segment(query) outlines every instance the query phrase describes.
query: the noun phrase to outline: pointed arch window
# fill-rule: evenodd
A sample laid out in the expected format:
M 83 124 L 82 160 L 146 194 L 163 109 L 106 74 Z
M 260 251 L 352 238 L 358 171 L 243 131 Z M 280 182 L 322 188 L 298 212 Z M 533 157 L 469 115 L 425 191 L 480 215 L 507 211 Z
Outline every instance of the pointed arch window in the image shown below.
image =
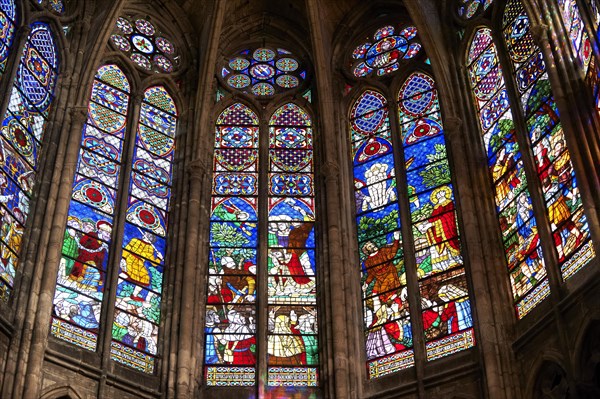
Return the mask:
M 391 105 L 383 92 L 371 89 L 363 91 L 353 103 L 350 113 L 350 132 L 354 177 L 356 216 L 363 299 L 365 347 L 369 378 L 377 378 L 413 366 L 416 361 L 430 361 L 473 347 L 475 342 L 471 309 L 461 247 L 451 174 L 446 153 L 446 143 L 435 81 L 429 73 L 417 71 L 405 78 Z M 410 31 L 415 51 L 405 58 L 427 70 L 426 57 L 419 44 L 416 28 L 404 28 L 402 32 Z M 376 31 L 374 38 L 381 34 L 393 38 L 394 26 L 387 26 Z M 399 61 L 393 71 L 403 70 L 404 64 Z M 424 348 L 414 348 L 417 342 L 424 342 Z M 424 359 L 415 358 L 421 353 L 425 355 Z
M 7 61 L 12 45 L 15 33 L 16 27 L 17 9 L 14 0 L 5 0 L 0 2 L 0 76 L 4 73 Z
M 256 113 L 240 102 L 225 108 L 217 120 L 214 158 L 208 293 L 205 327 L 205 381 L 208 386 L 256 386 L 257 370 L 266 370 L 266 389 L 275 390 L 286 387 L 318 387 L 318 346 L 317 289 L 314 228 L 315 220 L 313 169 L 313 140 L 312 121 L 305 110 L 293 103 L 284 104 L 272 114 L 268 128 L 261 131 Z M 259 143 L 264 141 L 269 153 L 259 155 Z M 256 300 L 267 301 L 267 308 L 257 308 Z M 266 187 L 259 188 L 258 181 L 266 181 Z M 265 334 L 260 333 L 260 325 L 266 326 Z M 264 336 L 267 342 L 259 342 L 258 336 Z M 267 196 L 258 195 L 266 189 Z
M 0 240 L 0 299 L 7 300 L 12 289 L 20 257 L 21 241 L 26 221 L 30 211 L 29 205 L 36 176 L 40 166 L 40 154 L 48 117 L 54 97 L 54 92 L 58 76 L 59 60 L 54 34 L 48 24 L 41 22 L 35 22 L 30 25 L 31 30 L 24 45 L 10 92 L 7 109 L 3 117 L 0 142 L 0 177 L 2 221 L 2 231 L 5 232 Z M 11 23 L 5 26 L 11 36 L 15 26 Z M 7 2 L 3 2 L 2 10 L 6 10 Z M 4 68 L 6 57 L 0 64 Z M 4 47 L 0 46 L 0 54 L 2 54 Z
M 51 334 L 57 338 L 91 351 L 97 351 L 104 339 L 108 339 L 107 330 L 111 335 L 111 359 L 149 374 L 153 372 L 158 351 L 157 342 L 161 304 L 162 278 L 166 248 L 167 225 L 177 113 L 173 99 L 163 86 L 154 86 L 145 90 L 138 121 L 134 126 L 130 121 L 132 107 L 130 83 L 121 69 L 112 63 L 99 68 L 94 79 L 88 109 L 88 117 L 84 126 L 64 238 L 55 294 Z M 115 285 L 116 298 L 105 298 L 106 287 Z M 106 324 L 107 314 L 113 317 L 112 325 Z M 136 128 L 136 135 L 129 133 Z
M 504 68 L 490 28 L 483 27 L 476 30 L 471 40 L 466 58 L 470 82 L 478 111 L 485 149 L 496 196 L 496 203 L 516 310 L 520 319 L 550 294 L 546 268 L 558 262 L 563 279 L 567 279 L 587 264 L 594 255 L 587 223 L 577 186 L 576 179 L 541 51 L 534 43 L 530 30 L 530 22 L 521 3 L 517 0 L 510 0 L 504 11 L 502 36 L 508 52 L 509 64 Z M 542 250 L 539 225 L 548 223 L 556 257 Z M 513 86 L 519 102 L 511 106 L 510 99 Z M 510 76 L 505 81 L 503 70 L 515 70 L 514 80 Z M 543 195 L 536 197 L 537 186 Z

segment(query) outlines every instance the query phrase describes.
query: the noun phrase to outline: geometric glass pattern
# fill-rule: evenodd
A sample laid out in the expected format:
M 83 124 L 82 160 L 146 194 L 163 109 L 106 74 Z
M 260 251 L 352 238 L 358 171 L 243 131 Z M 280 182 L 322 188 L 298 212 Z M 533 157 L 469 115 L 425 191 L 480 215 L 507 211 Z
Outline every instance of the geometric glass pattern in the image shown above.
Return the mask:
M 39 158 L 49 110 L 54 98 L 54 91 L 58 75 L 58 56 L 54 38 L 49 25 L 40 21 L 30 25 L 31 30 L 24 46 L 10 93 L 8 107 L 3 117 L 0 133 L 0 194 L 2 218 L 0 244 L 0 300 L 7 300 L 13 286 L 20 255 L 20 246 L 26 220 L 29 213 L 29 205 L 36 176 L 39 166 Z M 7 15 L 14 19 L 14 13 L 7 6 L 9 2 L 1 1 L 0 18 Z M 7 24 L 3 26 L 10 31 L 15 25 Z
M 0 77 L 4 73 L 7 59 L 14 39 L 17 11 L 14 0 L 4 0 L 0 2 Z
M 474 346 L 475 340 L 466 276 L 463 262 L 450 169 L 446 152 L 446 146 L 437 91 L 434 80 L 426 73 L 414 72 L 406 79 L 398 95 L 399 118 L 408 188 L 413 240 L 414 245 L 427 359 L 431 361 Z
M 233 56 L 221 70 L 221 77 L 231 88 L 260 97 L 269 97 L 298 87 L 306 78 L 306 71 L 301 68 L 301 64 L 288 50 L 262 47 L 254 50 L 245 50 Z
M 413 26 L 408 26 L 400 27 L 396 30 L 394 26 L 385 26 L 380 28 L 374 33 L 372 37 L 368 37 L 365 42 L 356 47 L 352 54 L 353 61 L 351 69 L 355 77 L 361 78 L 369 76 L 374 73 L 378 76 L 386 75 L 397 71 L 400 67 L 401 60 L 408 60 L 413 58 L 419 54 L 422 47 L 420 43 L 416 40 L 417 32 L 417 28 Z
M 125 75 L 116 65 L 108 64 L 99 68 L 95 76 L 88 108 L 87 120 L 84 126 L 64 237 L 55 293 L 51 333 L 56 337 L 91 351 L 96 351 L 109 257 L 109 251 L 113 250 L 111 244 L 117 200 L 117 191 L 122 163 L 123 144 L 126 137 L 127 117 L 130 98 L 130 85 Z
M 113 47 L 127 55 L 134 63 L 139 68 L 147 72 L 152 71 L 158 73 L 170 73 L 177 69 L 179 62 L 179 56 L 175 46 L 171 40 L 166 37 L 165 33 L 161 32 L 148 20 L 131 16 L 122 16 L 117 19 L 110 41 Z
M 359 254 L 361 264 L 365 345 L 369 378 L 373 379 L 414 366 L 413 332 L 414 326 L 410 311 L 420 307 L 415 303 L 410 303 L 406 266 L 407 259 L 417 268 L 409 273 L 417 276 L 423 332 L 427 360 L 435 360 L 474 347 L 475 339 L 468 286 L 463 261 L 456 207 L 437 90 L 433 78 L 425 72 L 414 72 L 404 80 L 397 96 L 399 134 L 392 132 L 387 100 L 382 93 L 372 90 L 365 90 L 354 103 L 350 113 L 350 133 L 354 170 L 354 185 Z M 403 251 L 402 229 L 410 235 L 413 247 L 409 259 Z M 396 171 L 405 175 L 408 183 L 405 190 L 398 189 Z M 400 215 L 406 202 L 410 216 L 407 226 L 402 226 Z
M 475 99 L 490 174 L 495 192 L 496 210 L 502 233 L 502 237 L 515 307 L 520 318 L 526 314 L 549 295 L 549 284 L 536 219 L 533 212 L 533 207 L 521 151 L 516 138 L 515 123 L 509 102 L 502 67 L 499 61 L 498 53 L 490 28 L 481 28 L 476 31 L 470 44 L 467 56 L 467 64 L 469 80 Z
M 404 260 L 395 168 L 395 158 L 393 152 L 387 101 L 381 93 L 368 89 L 355 101 L 350 114 L 350 130 L 354 171 L 356 218 L 361 274 L 362 297 L 368 378 L 377 378 L 414 365 L 414 356 Z
M 318 383 L 318 373 L 317 286 L 315 258 L 315 209 L 313 171 L 313 135 L 311 119 L 305 111 L 294 103 L 288 103 L 276 110 L 269 121 L 269 168 L 267 288 L 268 301 L 267 360 L 267 386 L 272 387 L 316 387 Z
M 162 294 L 163 274 L 165 262 L 169 203 L 170 197 L 177 117 L 175 102 L 163 86 L 153 86 L 145 91 L 138 124 L 131 170 L 121 258 L 118 267 L 119 272 L 116 293 L 116 306 L 112 329 L 111 358 L 128 366 L 147 373 L 153 373 L 157 352 Z
M 113 291 L 116 296 L 114 318 L 111 325 L 111 358 L 124 365 L 149 374 L 154 372 L 158 346 L 158 336 L 161 313 L 162 288 L 177 116 L 175 102 L 163 86 L 154 86 L 145 90 L 135 136 L 128 134 L 128 114 L 130 107 L 130 83 L 121 69 L 112 63 L 99 67 L 93 82 L 86 123 L 83 128 L 81 143 L 64 238 L 55 294 L 51 333 L 57 338 L 91 351 L 96 351 L 103 309 L 106 304 L 104 293 L 108 283 L 107 274 L 116 275 L 117 285 Z M 135 140 L 132 160 L 128 160 L 124 148 L 130 148 L 130 140 Z M 122 243 L 113 241 L 120 231 L 123 237 Z M 128 183 L 127 192 L 121 188 L 123 181 Z M 124 223 L 119 221 L 119 214 L 125 214 Z M 126 205 L 121 205 L 126 195 Z
M 549 223 L 563 279 L 566 280 L 587 264 L 595 255 L 591 241 L 588 223 L 584 211 L 573 166 L 567 146 L 557 106 L 550 83 L 541 51 L 534 43 L 531 35 L 529 19 L 520 0 L 510 0 L 505 9 L 503 17 L 503 34 L 515 75 L 519 98 L 534 156 L 537 175 L 540 182 Z
M 255 113 L 242 103 L 236 103 L 224 110 L 219 116 L 216 124 L 213 171 L 209 248 L 209 269 L 205 326 L 204 375 L 207 386 L 254 386 L 256 382 L 257 343 L 256 338 L 256 310 L 258 247 L 258 209 L 257 205 L 258 183 L 258 119 Z

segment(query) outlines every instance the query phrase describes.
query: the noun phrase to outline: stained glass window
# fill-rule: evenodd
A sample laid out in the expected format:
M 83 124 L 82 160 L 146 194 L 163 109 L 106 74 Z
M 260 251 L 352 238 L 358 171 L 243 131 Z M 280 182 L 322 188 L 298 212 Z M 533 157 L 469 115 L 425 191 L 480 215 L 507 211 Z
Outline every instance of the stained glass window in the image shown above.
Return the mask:
M 502 68 L 499 62 L 498 54 L 490 28 L 480 28 L 475 34 L 471 42 L 467 59 L 469 79 L 476 101 L 489 169 L 495 191 L 496 209 L 502 232 L 502 236 L 513 295 L 518 315 L 522 317 L 549 295 L 549 284 L 537 226 L 521 153 L 516 137 L 515 124 L 510 106 Z
M 484 27 L 477 30 L 471 40 L 466 58 L 470 84 L 474 94 L 489 169 L 495 192 L 496 205 L 517 316 L 521 319 L 549 295 L 550 291 L 546 267 L 550 255 L 542 252 L 538 224 L 549 222 L 563 278 L 567 279 L 588 262 L 594 254 L 590 240 L 588 228 L 560 121 L 559 115 L 550 86 L 542 53 L 534 43 L 530 30 L 530 22 L 519 0 L 510 0 L 506 7 L 503 19 L 503 35 L 515 75 L 520 108 L 511 107 L 504 74 L 491 29 Z M 537 220 L 534 214 L 534 201 L 528 186 L 540 182 L 548 220 Z M 524 114 L 527 136 L 521 136 L 519 122 L 512 116 Z M 527 163 L 533 154 L 534 173 L 527 173 Z
M 269 138 L 268 258 L 267 262 L 268 322 L 267 344 L 268 386 L 318 386 L 318 333 L 314 226 L 315 222 L 315 211 L 313 169 L 313 136 L 311 119 L 304 110 L 290 102 L 277 110 L 270 119 Z
M 130 16 L 121 16 L 117 20 L 112 34 L 110 38 L 112 46 L 124 53 L 141 69 L 145 71 L 151 71 L 159 73 L 170 73 L 176 70 L 179 64 L 179 55 L 175 46 L 165 33 L 161 32 L 156 25 L 147 19 Z
M 417 38 L 417 28 L 413 26 L 397 26 L 388 25 L 380 28 L 371 36 L 356 47 L 352 53 L 352 71 L 355 76 L 360 78 L 374 75 L 379 76 L 385 75 L 398 71 L 403 60 L 408 60 L 417 56 L 420 52 L 422 46 Z
M 600 111 L 600 67 L 594 57 L 591 40 L 585 28 L 579 8 L 576 0 L 558 0 L 559 9 L 561 13 L 562 20 L 569 37 L 573 51 L 580 63 L 585 76 L 586 83 L 590 89 L 595 100 L 597 109 Z M 598 17 L 596 4 L 594 0 L 591 1 L 592 9 L 592 16 L 595 21 L 596 29 L 600 20 Z
M 154 372 L 160 316 L 164 262 L 177 114 L 174 101 L 163 86 L 155 86 L 145 90 L 135 137 L 128 133 L 128 112 L 130 108 L 130 83 L 118 65 L 110 64 L 99 68 L 94 79 L 88 110 L 88 117 L 84 126 L 64 238 L 55 294 L 51 331 L 53 336 L 94 352 L 98 345 L 105 289 L 108 284 L 107 273 L 114 271 L 118 274 L 116 289 L 115 315 L 112 325 L 111 359 L 148 374 Z M 121 187 L 124 173 L 129 175 L 128 184 L 127 208 L 123 209 L 118 205 L 125 194 Z M 129 161 L 123 151 L 132 139 L 136 139 L 133 158 Z M 115 242 L 116 232 L 124 231 L 122 242 Z M 124 227 L 119 226 L 119 215 L 125 212 Z M 116 258 L 120 252 L 118 264 L 109 265 L 109 259 Z
M 422 317 L 426 345 L 427 359 L 432 360 L 472 347 L 475 340 L 466 278 L 461 251 L 461 246 L 454 197 L 438 98 L 434 80 L 427 74 L 416 72 L 408 77 L 401 88 L 398 97 L 399 118 L 408 186 L 413 241 L 421 301 Z
M 13 286 L 20 255 L 21 241 L 29 211 L 29 204 L 39 164 L 39 157 L 50 107 L 54 98 L 54 92 L 58 74 L 58 57 L 54 36 L 48 24 L 37 22 L 30 25 L 31 31 L 24 46 L 11 90 L 7 111 L 4 115 L 0 135 L 0 176 L 2 220 L 2 236 L 0 240 L 0 298 L 7 299 Z M 2 10 L 7 11 L 3 2 Z
M 458 13 L 459 16 L 464 19 L 470 19 L 488 9 L 493 2 L 493 0 L 459 0 Z
M 163 272 L 165 264 L 167 229 L 177 117 L 177 111 L 173 100 L 165 88 L 161 86 L 154 86 L 145 91 L 138 123 L 130 180 L 124 234 L 117 289 L 116 310 L 112 328 L 112 340 L 111 354 L 112 359 L 147 373 L 153 373 L 157 352 L 162 294 Z
M 415 362 L 412 333 L 424 335 L 426 360 L 433 360 L 473 347 L 475 342 L 471 309 L 461 247 L 459 229 L 439 103 L 434 79 L 426 72 L 414 72 L 405 79 L 396 96 L 398 115 L 390 115 L 388 100 L 382 92 L 367 89 L 355 100 L 350 113 L 350 135 L 353 161 L 356 220 L 362 282 L 364 327 L 368 378 L 377 378 L 413 366 Z M 365 60 L 363 64 L 378 62 L 376 58 L 368 60 L 374 48 L 380 47 L 377 41 L 397 37 L 407 39 L 406 48 L 418 43 L 416 28 L 404 28 L 396 37 L 394 26 L 383 26 L 373 36 L 375 44 L 368 43 L 355 49 L 352 57 Z M 393 64 L 388 70 L 381 65 L 377 75 L 389 74 L 400 69 L 399 59 L 383 52 L 379 56 Z M 411 303 L 407 278 L 409 274 L 415 276 L 419 284 L 417 296 L 421 304 Z M 417 332 L 413 320 L 420 305 L 423 330 Z M 407 187 L 399 187 L 397 173 L 406 176 Z M 366 77 L 372 72 L 360 73 L 353 65 L 355 77 Z M 398 130 L 393 130 L 390 118 L 396 118 Z M 412 248 L 405 254 L 407 235 Z M 424 53 L 419 44 L 416 52 L 407 58 L 412 58 L 419 52 Z M 402 213 L 409 216 L 407 220 L 402 219 Z
M 350 117 L 350 126 L 354 172 L 355 201 L 360 263 L 362 278 L 364 329 L 369 378 L 376 378 L 414 365 L 413 341 L 406 280 L 397 185 L 388 106 L 384 94 L 368 89 L 355 101 Z
M 14 38 L 17 13 L 16 4 L 15 6 L 14 0 L 2 0 L 0 3 L 0 76 L 4 73 L 7 60 Z
M 589 228 L 583 208 L 575 174 L 566 143 L 559 114 L 541 51 L 533 42 L 530 30 L 530 22 L 520 0 L 511 0 L 506 6 L 503 18 L 503 33 L 512 65 L 516 73 L 517 90 L 534 156 L 537 176 L 541 184 L 546 210 L 563 279 L 567 279 L 588 263 L 595 254 L 590 238 Z
M 256 303 L 257 285 L 256 280 L 258 260 L 258 157 L 259 137 L 258 118 L 254 112 L 241 103 L 236 103 L 223 111 L 217 120 L 213 169 L 212 198 L 210 230 L 210 249 L 208 287 L 205 327 L 204 369 L 206 384 L 210 386 L 254 386 L 256 381 L 256 323 L 257 315 Z
M 316 387 L 318 383 L 318 331 L 314 226 L 315 214 L 313 171 L 313 135 L 311 118 L 300 106 L 290 103 L 281 106 L 270 118 L 269 131 L 261 140 L 268 141 L 268 171 L 259 171 L 259 124 L 257 115 L 245 105 L 236 103 L 223 111 L 217 121 L 214 153 L 208 292 L 205 326 L 205 381 L 208 386 L 256 386 L 256 371 L 259 366 L 257 347 L 263 344 L 266 350 L 267 385 L 270 390 L 291 387 Z M 266 342 L 257 342 L 256 322 L 266 316 Z M 267 179 L 268 196 L 264 202 L 258 199 L 258 182 L 261 177 Z M 265 314 L 260 315 L 255 303 L 262 294 L 268 303 Z M 263 240 L 259 242 L 259 227 L 263 213 L 267 216 L 263 224 L 266 229 Z M 260 253 L 266 254 L 266 261 L 262 259 Z M 259 284 L 264 279 L 266 286 Z
M 123 72 L 115 65 L 106 65 L 99 68 L 94 79 L 88 110 L 88 117 L 84 126 L 65 233 L 54 299 L 54 309 L 52 321 L 52 335 L 88 350 L 95 351 L 97 346 L 109 256 L 111 245 L 119 180 L 123 163 L 122 156 L 123 144 L 127 134 L 127 116 L 130 99 L 130 84 Z
M 306 78 L 306 71 L 296 57 L 288 51 L 283 49 L 273 49 L 265 47 L 261 47 L 253 50 L 245 50 L 233 56 L 221 70 L 221 77 L 229 87 L 246 93 L 250 93 L 260 97 L 269 97 L 298 87 Z

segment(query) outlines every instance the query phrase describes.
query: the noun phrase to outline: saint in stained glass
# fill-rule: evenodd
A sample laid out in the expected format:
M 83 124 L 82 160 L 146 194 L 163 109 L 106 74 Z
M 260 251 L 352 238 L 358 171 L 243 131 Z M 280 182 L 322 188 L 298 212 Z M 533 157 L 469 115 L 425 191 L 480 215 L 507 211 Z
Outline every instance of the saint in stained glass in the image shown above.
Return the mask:
M 174 101 L 165 88 L 161 86 L 154 86 L 145 91 L 138 124 L 130 181 L 118 282 L 116 292 L 116 310 L 112 328 L 111 358 L 130 367 L 149 373 L 153 373 L 158 347 L 158 333 L 161 316 L 162 287 L 165 262 L 168 217 L 177 117 L 177 112 Z
M 236 103 L 224 110 L 217 120 L 215 139 L 211 209 L 208 288 L 204 330 L 205 334 L 204 370 L 206 385 L 211 386 L 254 386 L 256 382 L 257 343 L 256 338 L 256 315 L 258 232 L 258 119 L 255 113 L 242 103 Z
M 530 30 L 530 22 L 520 0 L 511 0 L 506 6 L 503 17 L 503 33 L 512 65 L 515 71 L 518 94 L 534 156 L 537 175 L 540 182 L 549 223 L 563 278 L 566 280 L 587 264 L 595 255 L 591 241 L 588 223 L 584 211 L 573 166 L 567 146 L 558 109 L 554 97 L 541 51 L 533 42 Z
M 314 234 L 315 216 L 313 169 L 313 135 L 311 119 L 305 111 L 294 103 L 288 103 L 279 108 L 271 117 L 269 129 L 269 176 L 268 229 L 268 322 L 267 345 L 268 385 L 272 387 L 291 386 L 318 386 L 318 346 L 317 289 Z
M 369 378 L 377 378 L 414 365 L 413 344 L 403 252 L 394 157 L 393 153 L 387 100 L 381 93 L 368 89 L 356 100 L 350 114 L 350 128 L 354 169 L 355 202 L 362 281 L 364 329 Z
M 450 169 L 446 152 L 446 146 L 435 80 L 425 73 L 415 72 L 406 79 L 398 95 L 399 118 L 406 168 L 413 238 L 421 301 L 422 317 L 428 360 L 436 359 L 474 346 L 475 340 L 467 282 L 461 252 L 461 246 Z
M 515 124 L 510 106 L 502 68 L 499 62 L 498 54 L 490 28 L 480 28 L 475 33 L 471 41 L 467 58 L 469 81 L 474 94 L 488 162 L 488 166 L 495 192 L 496 209 L 502 233 L 502 237 L 514 301 L 519 317 L 523 317 L 549 294 L 547 274 L 531 197 L 527 185 L 527 180 L 521 151 L 517 142 Z
M 88 350 L 96 351 L 108 265 L 109 251 L 113 251 L 112 240 L 119 176 L 121 172 L 123 143 L 127 135 L 127 114 L 130 103 L 130 85 L 124 73 L 116 65 L 110 64 L 99 68 L 94 79 L 88 109 L 88 118 L 83 128 L 81 144 L 73 186 L 57 279 L 52 320 L 52 335 Z
M 7 300 L 13 285 L 20 258 L 21 241 L 29 211 L 29 205 L 36 176 L 39 166 L 39 157 L 48 115 L 54 96 L 54 92 L 58 74 L 58 56 L 54 36 L 48 23 L 36 22 L 30 25 L 31 31 L 23 48 L 13 84 L 11 88 L 8 107 L 3 117 L 0 134 L 0 209 L 2 213 L 0 245 L 0 299 Z M 0 19 L 4 14 L 14 18 L 14 7 L 11 11 L 3 1 L 1 8 L 5 14 L 0 12 Z M 12 35 L 13 25 L 5 25 Z M 3 46 L 0 42 L 0 56 Z M 5 31 L 6 38 L 12 40 Z

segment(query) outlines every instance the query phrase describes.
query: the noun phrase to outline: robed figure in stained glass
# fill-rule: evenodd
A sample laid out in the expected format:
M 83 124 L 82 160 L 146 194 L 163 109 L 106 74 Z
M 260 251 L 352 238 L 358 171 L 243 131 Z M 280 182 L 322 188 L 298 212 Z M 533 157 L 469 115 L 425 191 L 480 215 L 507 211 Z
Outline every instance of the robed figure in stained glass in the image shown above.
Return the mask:
M 382 302 L 387 302 L 392 299 L 396 301 L 400 301 L 399 297 L 392 298 L 396 293 L 396 291 L 390 291 L 401 286 L 398 275 L 398 271 L 393 261 L 400 249 L 400 233 L 397 231 L 393 233 L 394 242 L 391 245 L 380 248 L 372 241 L 366 242 L 362 247 L 362 251 L 367 257 L 364 261 L 364 267 L 366 270 L 367 276 L 364 282 L 363 291 L 366 293 L 370 284 L 373 283 L 372 289 L 372 293 L 378 295 Z

